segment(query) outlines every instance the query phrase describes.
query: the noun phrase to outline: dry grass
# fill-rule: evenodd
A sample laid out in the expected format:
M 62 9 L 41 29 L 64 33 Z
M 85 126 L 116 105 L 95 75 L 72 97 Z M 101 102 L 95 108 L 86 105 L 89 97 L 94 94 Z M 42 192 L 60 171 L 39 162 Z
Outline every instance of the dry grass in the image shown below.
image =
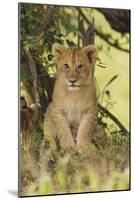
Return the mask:
M 20 194 L 21 196 L 36 195 L 67 193 L 90 192 L 104 191 L 119 190 L 129 190 L 129 136 L 124 136 L 117 132 L 116 134 L 108 134 L 108 132 L 98 141 L 96 140 L 92 141 L 92 150 L 94 154 L 87 157 L 81 156 L 78 153 L 72 154 L 65 153 L 61 151 L 56 143 L 52 151 L 47 141 L 42 137 L 42 133 L 37 132 L 33 134 L 32 141 L 30 145 L 23 144 L 21 151 L 21 164 L 20 168 L 21 174 L 21 189 Z

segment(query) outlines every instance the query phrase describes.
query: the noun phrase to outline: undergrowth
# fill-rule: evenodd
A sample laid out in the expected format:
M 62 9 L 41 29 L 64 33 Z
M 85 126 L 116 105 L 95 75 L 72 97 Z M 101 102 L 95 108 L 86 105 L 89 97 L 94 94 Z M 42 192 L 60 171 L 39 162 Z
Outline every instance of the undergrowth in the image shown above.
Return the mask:
M 20 196 L 53 194 L 68 193 L 91 192 L 103 191 L 124 190 L 129 190 L 129 136 L 125 135 L 120 132 L 110 134 L 107 128 L 102 138 L 98 140 L 94 139 L 91 145 L 92 151 L 94 154 L 87 157 L 83 155 L 79 155 L 78 153 L 65 153 L 59 148 L 59 144 L 55 142 L 56 147 L 50 148 L 49 142 L 45 140 L 42 132 L 33 132 L 31 141 L 30 145 L 22 144 L 21 147 L 21 163 L 20 170 L 21 178 L 20 183 L 21 187 Z

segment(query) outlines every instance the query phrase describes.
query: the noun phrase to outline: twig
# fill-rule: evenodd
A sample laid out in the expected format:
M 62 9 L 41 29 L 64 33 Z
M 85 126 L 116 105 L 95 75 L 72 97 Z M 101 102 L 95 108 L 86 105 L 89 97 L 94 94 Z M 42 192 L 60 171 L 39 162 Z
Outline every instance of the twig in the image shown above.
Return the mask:
M 82 34 L 83 38 L 82 36 L 82 42 L 84 47 L 86 44 L 86 35 L 83 23 L 83 21 L 82 19 L 79 23 L 79 30 Z
M 101 105 L 99 103 L 98 106 L 99 110 L 103 111 L 112 121 L 114 121 L 115 124 L 122 130 L 124 134 L 129 134 L 128 130 L 122 125 L 122 124 L 114 115 Z
M 129 53 L 129 50 L 127 49 L 125 49 L 119 46 L 118 43 L 114 42 L 114 43 L 109 40 L 107 36 L 100 32 L 95 28 L 95 31 L 98 36 L 102 38 L 100 39 L 102 39 L 110 45 L 116 48 L 125 52 Z M 91 23 L 87 18 L 80 8 L 75 8 L 78 9 L 81 15 L 85 21 L 89 24 L 91 24 Z
M 93 19 L 91 25 L 90 24 L 86 32 L 87 44 L 94 44 L 95 43 L 95 39 L 94 26 L 95 21 L 93 17 Z

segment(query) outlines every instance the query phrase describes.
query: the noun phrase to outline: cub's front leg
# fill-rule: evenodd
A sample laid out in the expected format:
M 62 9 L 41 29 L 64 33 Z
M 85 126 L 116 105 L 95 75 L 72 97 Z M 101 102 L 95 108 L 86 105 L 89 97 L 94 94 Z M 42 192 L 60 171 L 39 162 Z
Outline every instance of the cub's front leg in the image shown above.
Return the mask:
M 75 142 L 74 142 L 72 134 L 70 129 L 66 118 L 63 112 L 60 107 L 56 105 L 50 104 L 46 112 L 45 119 L 45 126 L 48 131 L 48 135 L 49 133 L 54 139 L 57 136 L 60 142 L 61 148 L 66 151 L 70 151 L 71 149 L 75 149 Z
M 87 109 L 83 115 L 83 117 L 82 117 L 78 131 L 77 138 L 77 149 L 79 153 L 91 154 L 90 153 L 91 149 L 90 148 L 90 144 L 92 136 L 94 133 L 94 132 L 96 125 L 96 114 L 95 109 Z

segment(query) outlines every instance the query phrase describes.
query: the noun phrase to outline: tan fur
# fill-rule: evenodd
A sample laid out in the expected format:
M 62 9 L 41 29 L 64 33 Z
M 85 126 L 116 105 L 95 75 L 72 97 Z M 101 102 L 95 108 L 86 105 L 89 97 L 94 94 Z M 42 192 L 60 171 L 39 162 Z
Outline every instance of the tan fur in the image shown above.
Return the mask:
M 90 142 L 91 138 L 98 130 L 96 123 L 97 107 L 96 90 L 93 75 L 93 69 L 95 64 L 96 58 L 96 49 L 93 44 L 80 49 L 74 48 L 66 48 L 59 44 L 55 43 L 52 48 L 54 56 L 54 61 L 58 67 L 58 77 L 56 81 L 54 90 L 53 95 L 53 100 L 49 105 L 46 112 L 45 117 L 44 130 L 45 128 L 44 134 L 53 140 L 56 136 L 59 138 L 61 147 L 65 150 L 68 151 L 72 149 L 81 152 L 89 152 Z M 68 80 L 76 80 L 73 87 L 71 87 L 72 83 Z M 69 69 L 65 68 L 64 64 L 69 64 Z M 78 69 L 79 64 L 83 65 L 82 69 Z

